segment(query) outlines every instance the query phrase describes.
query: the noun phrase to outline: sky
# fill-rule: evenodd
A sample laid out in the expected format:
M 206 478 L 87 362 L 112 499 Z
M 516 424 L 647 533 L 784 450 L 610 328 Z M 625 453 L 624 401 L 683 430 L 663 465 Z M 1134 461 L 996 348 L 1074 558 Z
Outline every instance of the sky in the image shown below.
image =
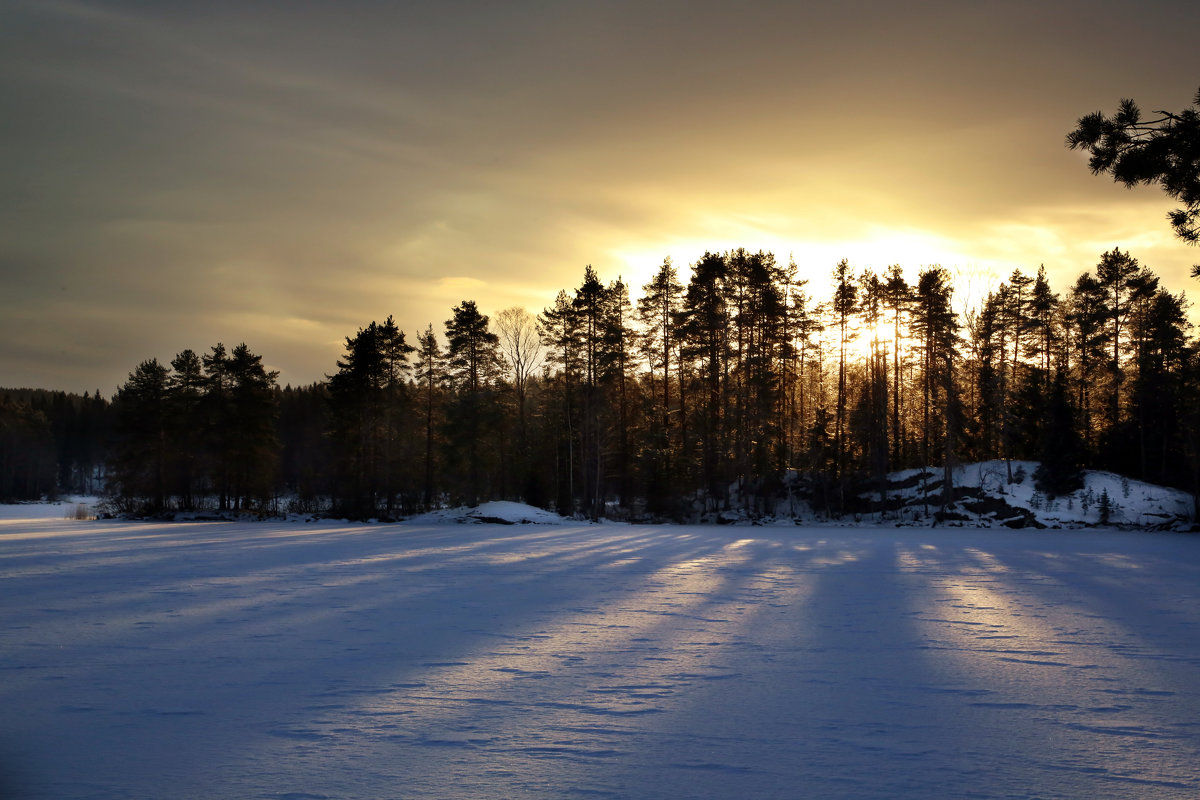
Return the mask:
M 1189 2 L 737 2 L 256 2 L 0 0 L 0 386 L 114 393 L 139 361 L 245 342 L 289 385 L 308 384 L 334 371 L 348 335 L 391 314 L 412 340 L 431 323 L 439 333 L 459 301 L 474 300 L 487 315 L 517 305 L 536 313 L 579 285 L 588 264 L 606 281 L 623 278 L 635 297 L 666 256 L 684 272 L 706 252 L 742 247 L 794 260 L 819 298 L 838 259 L 858 270 L 900 263 L 912 279 L 923 266 L 940 263 L 955 275 L 959 310 L 1019 269 L 1032 276 L 1042 263 L 1059 293 L 1114 246 L 1130 252 L 1173 292 L 1200 290 L 1187 273 L 1200 254 L 1173 237 L 1165 215 L 1175 204 L 1154 186 L 1129 190 L 1087 170 L 1086 156 L 1063 145 L 1077 118 L 1133 97 L 1146 111 L 1185 108 L 1200 86 L 1200 4 Z

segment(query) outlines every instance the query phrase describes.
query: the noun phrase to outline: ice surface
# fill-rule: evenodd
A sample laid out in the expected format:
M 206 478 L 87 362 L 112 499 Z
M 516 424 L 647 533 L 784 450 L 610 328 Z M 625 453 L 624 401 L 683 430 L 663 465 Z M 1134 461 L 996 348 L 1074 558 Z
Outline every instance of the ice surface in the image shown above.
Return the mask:
M 0 741 L 9 796 L 33 798 L 841 798 L 1194 798 L 1200 795 L 1200 537 L 1162 533 L 886 528 L 497 525 L 79 521 L 0 513 Z

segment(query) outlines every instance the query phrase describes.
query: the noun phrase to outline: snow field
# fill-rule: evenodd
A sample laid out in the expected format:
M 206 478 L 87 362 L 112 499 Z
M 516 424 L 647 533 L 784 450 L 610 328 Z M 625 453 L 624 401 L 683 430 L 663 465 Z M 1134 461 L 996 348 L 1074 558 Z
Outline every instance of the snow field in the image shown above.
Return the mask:
M 96 522 L 0 514 L 0 748 L 11 795 L 32 798 L 833 798 L 1194 798 L 1200 790 L 1200 538 L 1185 535 L 1095 531 L 647 526 Z

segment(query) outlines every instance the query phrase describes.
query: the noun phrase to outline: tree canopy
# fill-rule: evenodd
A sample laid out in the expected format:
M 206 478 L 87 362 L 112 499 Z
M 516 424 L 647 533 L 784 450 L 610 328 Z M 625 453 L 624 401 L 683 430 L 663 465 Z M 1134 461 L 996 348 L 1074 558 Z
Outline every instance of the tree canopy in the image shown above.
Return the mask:
M 1178 237 L 1190 244 L 1200 244 L 1200 90 L 1191 106 L 1179 112 L 1155 111 L 1153 118 L 1144 118 L 1141 110 L 1132 99 L 1122 99 L 1116 113 L 1111 116 L 1096 112 L 1081 117 L 1066 139 L 1067 147 L 1086 151 L 1090 154 L 1089 165 L 1094 174 L 1110 173 L 1114 180 L 1129 187 L 1158 184 L 1168 196 L 1182 203 L 1182 207 L 1169 212 L 1168 218 Z M 1193 275 L 1200 278 L 1200 264 L 1193 268 Z

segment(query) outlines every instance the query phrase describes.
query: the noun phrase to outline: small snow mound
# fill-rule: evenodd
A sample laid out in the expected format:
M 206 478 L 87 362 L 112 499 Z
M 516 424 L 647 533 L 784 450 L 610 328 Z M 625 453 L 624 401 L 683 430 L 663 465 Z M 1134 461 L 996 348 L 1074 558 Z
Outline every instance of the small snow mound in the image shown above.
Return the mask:
M 554 524 L 565 522 L 561 515 L 532 506 L 520 503 L 507 501 L 493 501 L 482 504 L 468 515 L 481 521 L 494 522 L 500 522 L 505 524 L 528 523 Z
M 489 523 L 494 524 L 561 524 L 567 521 L 558 514 L 525 504 L 511 501 L 490 501 L 475 507 L 463 507 L 434 511 L 411 518 L 407 521 L 416 523 L 471 524 Z

